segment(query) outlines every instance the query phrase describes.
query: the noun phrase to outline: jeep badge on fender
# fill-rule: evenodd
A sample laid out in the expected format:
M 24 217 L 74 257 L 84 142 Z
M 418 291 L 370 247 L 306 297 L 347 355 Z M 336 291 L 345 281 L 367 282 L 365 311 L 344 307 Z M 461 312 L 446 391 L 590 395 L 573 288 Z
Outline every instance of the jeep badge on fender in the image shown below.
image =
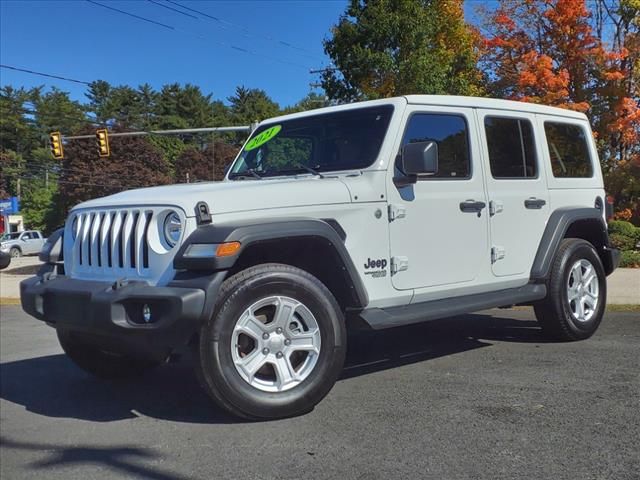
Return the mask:
M 385 269 L 387 265 L 387 260 L 385 259 L 372 260 L 370 257 L 364 265 L 365 269 L 370 269 L 374 268 L 381 269 Z
M 263 121 L 250 135 L 222 182 L 164 186 L 117 194 L 79 204 L 71 210 L 63 228 L 49 237 L 40 255 L 45 264 L 36 277 L 21 282 L 21 302 L 26 312 L 54 327 L 63 350 L 77 366 L 100 378 L 141 375 L 187 345 L 194 349 L 196 375 L 212 401 L 235 416 L 256 420 L 288 417 L 309 412 L 328 393 L 343 370 L 347 345 L 347 327 L 353 322 L 383 329 L 507 305 L 533 305 L 539 325 L 549 338 L 565 341 L 587 339 L 599 328 L 606 302 L 606 277 L 618 266 L 619 252 L 610 246 L 606 224 L 602 175 L 588 118 L 579 112 L 533 104 L 484 98 L 412 95 L 305 111 Z

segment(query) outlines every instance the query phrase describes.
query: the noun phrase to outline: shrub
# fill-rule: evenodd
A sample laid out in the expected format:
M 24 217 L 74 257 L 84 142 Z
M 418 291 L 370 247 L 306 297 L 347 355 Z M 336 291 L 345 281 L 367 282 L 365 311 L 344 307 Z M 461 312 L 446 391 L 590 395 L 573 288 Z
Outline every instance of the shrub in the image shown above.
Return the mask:
M 636 251 L 622 251 L 621 256 L 620 267 L 627 268 L 640 268 L 640 252 Z
M 618 249 L 625 251 L 629 250 L 630 251 L 635 249 L 635 243 L 636 245 L 635 239 L 629 236 L 616 233 L 612 233 L 609 237 L 610 242 L 612 246 Z
M 636 230 L 640 230 L 629 222 L 620 220 L 614 220 L 609 222 L 608 227 L 610 234 L 619 234 L 633 238 L 637 236 Z

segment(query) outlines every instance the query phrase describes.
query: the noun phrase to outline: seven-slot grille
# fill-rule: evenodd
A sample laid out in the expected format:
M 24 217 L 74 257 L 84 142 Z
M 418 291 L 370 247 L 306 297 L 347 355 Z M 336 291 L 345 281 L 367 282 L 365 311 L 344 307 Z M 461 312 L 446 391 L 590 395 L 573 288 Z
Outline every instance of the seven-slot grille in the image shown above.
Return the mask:
M 144 276 L 145 272 L 149 267 L 149 226 L 154 214 L 153 210 L 140 208 L 126 209 L 81 212 L 71 219 L 74 239 L 71 249 L 73 268 L 76 272 L 88 271 L 95 272 L 117 271 L 123 274 Z

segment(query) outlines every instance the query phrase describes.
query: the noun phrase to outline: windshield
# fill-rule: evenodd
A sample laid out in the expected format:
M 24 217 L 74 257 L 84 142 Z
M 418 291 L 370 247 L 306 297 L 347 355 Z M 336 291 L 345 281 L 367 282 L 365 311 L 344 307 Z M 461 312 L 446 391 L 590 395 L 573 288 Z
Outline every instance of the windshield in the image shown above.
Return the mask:
M 16 233 L 5 233 L 0 237 L 0 241 L 14 240 L 19 238 L 20 234 L 20 232 Z
M 373 164 L 377 157 L 386 133 L 393 110 L 393 105 L 384 105 L 305 117 L 262 126 L 255 131 L 232 167 L 229 178 L 246 177 L 260 177 L 304 173 L 309 173 L 311 169 L 317 172 L 357 169 L 365 168 Z

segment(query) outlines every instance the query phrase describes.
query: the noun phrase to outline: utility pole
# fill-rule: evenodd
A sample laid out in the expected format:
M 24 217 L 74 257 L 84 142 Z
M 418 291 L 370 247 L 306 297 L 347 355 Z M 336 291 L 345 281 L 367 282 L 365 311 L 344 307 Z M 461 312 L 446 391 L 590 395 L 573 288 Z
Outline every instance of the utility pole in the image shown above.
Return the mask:
M 212 149 L 211 147 L 212 155 L 212 181 L 216 181 L 215 174 L 215 163 L 216 165 L 215 156 L 215 135 L 216 134 L 212 133 Z
M 49 174 L 48 167 L 45 171 L 45 187 L 48 191 L 49 183 Z

